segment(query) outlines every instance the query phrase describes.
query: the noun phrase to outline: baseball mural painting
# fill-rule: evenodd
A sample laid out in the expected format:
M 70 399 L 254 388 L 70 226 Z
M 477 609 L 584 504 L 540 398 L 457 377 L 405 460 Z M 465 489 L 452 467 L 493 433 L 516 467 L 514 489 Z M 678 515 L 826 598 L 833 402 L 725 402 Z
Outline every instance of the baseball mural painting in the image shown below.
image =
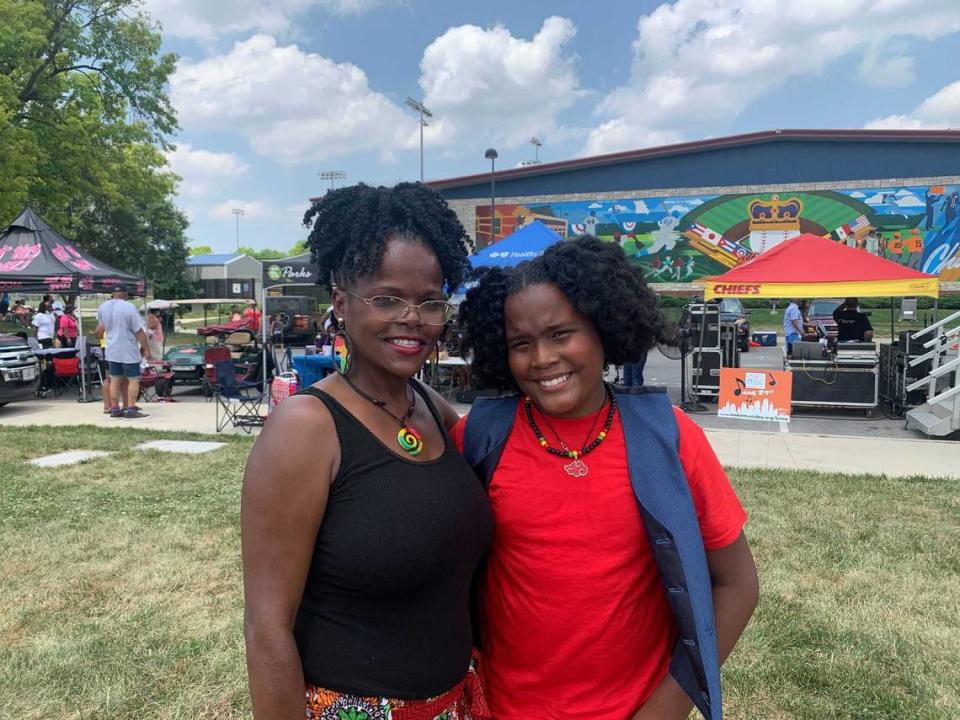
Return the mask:
M 623 198 L 554 202 L 546 204 L 497 204 L 495 228 L 500 239 L 536 219 L 564 237 L 587 233 L 620 244 L 633 261 L 643 267 L 648 282 L 691 282 L 722 273 L 802 233 L 812 233 L 939 277 L 943 281 L 960 282 L 960 186 L 935 185 L 931 186 L 857 187 L 833 190 Z M 490 228 L 490 208 L 489 204 L 476 206 L 477 237 Z

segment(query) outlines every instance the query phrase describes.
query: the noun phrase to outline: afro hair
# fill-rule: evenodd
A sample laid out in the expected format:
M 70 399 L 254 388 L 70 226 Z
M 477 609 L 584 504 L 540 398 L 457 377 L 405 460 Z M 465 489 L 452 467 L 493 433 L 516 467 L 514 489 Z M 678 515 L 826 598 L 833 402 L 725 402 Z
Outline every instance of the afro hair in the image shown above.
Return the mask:
M 586 235 L 551 246 L 541 256 L 511 269 L 483 269 L 477 274 L 478 284 L 468 292 L 460 310 L 460 321 L 464 335 L 464 353 L 472 352 L 471 374 L 481 385 L 501 391 L 516 391 L 517 387 L 509 368 L 505 329 L 504 308 L 508 297 L 530 286 L 543 283 L 552 283 L 566 296 L 575 309 L 592 321 L 601 339 L 606 363 L 617 365 L 636 362 L 653 347 L 664 331 L 664 320 L 656 308 L 657 297 L 645 282 L 641 269 L 630 263 L 619 245 Z
M 304 214 L 303 224 L 312 229 L 306 242 L 313 259 L 319 268 L 319 283 L 331 288 L 333 284 L 347 284 L 359 277 L 375 273 L 381 261 L 387 240 L 397 236 L 419 240 L 435 253 L 440 264 L 446 289 L 450 293 L 462 283 L 469 265 L 467 253 L 473 246 L 456 215 L 438 193 L 419 183 L 401 183 L 393 187 L 374 187 L 361 184 L 330 191 Z

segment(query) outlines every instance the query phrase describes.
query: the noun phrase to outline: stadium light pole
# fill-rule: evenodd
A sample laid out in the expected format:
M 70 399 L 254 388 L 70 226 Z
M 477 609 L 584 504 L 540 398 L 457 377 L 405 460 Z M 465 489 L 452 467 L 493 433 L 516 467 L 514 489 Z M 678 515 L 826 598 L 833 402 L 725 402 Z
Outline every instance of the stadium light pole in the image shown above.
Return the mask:
M 490 223 L 489 244 L 493 244 L 495 240 L 495 161 L 498 156 L 496 149 L 490 148 L 486 150 L 484 157 L 491 160 L 491 214 Z
M 347 173 L 342 170 L 327 170 L 319 172 L 318 174 L 321 179 L 330 180 L 330 190 L 334 190 L 334 184 L 336 180 L 341 180 L 346 179 Z
M 539 148 L 542 147 L 542 142 L 536 137 L 532 137 L 529 141 L 535 148 L 535 156 L 534 163 L 539 165 Z
M 239 225 L 241 216 L 245 215 L 245 210 L 242 208 L 232 208 L 231 213 L 235 215 L 236 223 L 236 236 L 237 252 L 240 253 L 240 242 Z
M 433 118 L 433 113 L 420 102 L 408 96 L 405 101 L 406 105 L 415 111 L 419 113 L 420 137 L 420 182 L 424 183 L 424 127 L 428 125 L 426 118 Z

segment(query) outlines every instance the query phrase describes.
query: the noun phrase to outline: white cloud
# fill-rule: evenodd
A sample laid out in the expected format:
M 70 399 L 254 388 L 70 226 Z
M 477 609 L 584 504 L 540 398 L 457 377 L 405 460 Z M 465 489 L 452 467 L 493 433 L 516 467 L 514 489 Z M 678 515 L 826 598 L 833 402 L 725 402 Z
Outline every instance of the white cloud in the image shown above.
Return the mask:
M 909 85 L 915 81 L 914 58 L 903 54 L 906 48 L 906 43 L 899 41 L 886 45 L 876 43 L 868 47 L 861 63 L 858 68 L 858 77 L 867 84 L 876 87 L 901 87 Z
M 208 211 L 208 215 L 211 219 L 226 220 L 234 220 L 233 210 L 238 208 L 244 210 L 241 220 L 249 219 L 253 220 L 270 218 L 274 214 L 272 209 L 267 203 L 260 201 L 248 201 L 236 199 L 230 199 L 214 206 Z
M 864 125 L 869 129 L 920 129 L 953 128 L 960 127 L 960 80 L 945 86 L 933 95 L 924 100 L 918 107 L 908 114 L 893 115 L 873 120 Z
M 205 197 L 221 190 L 249 171 L 250 166 L 234 153 L 220 153 L 194 148 L 190 144 L 182 143 L 166 154 L 171 169 L 182 178 L 178 194 L 182 198 L 187 200 Z
M 171 96 L 183 125 L 191 129 L 231 129 L 243 135 L 257 153 L 285 164 L 307 163 L 356 152 L 387 149 L 406 145 L 415 133 L 416 121 L 383 95 L 370 89 L 365 73 L 355 65 L 335 62 L 319 55 L 302 51 L 295 45 L 280 46 L 272 37 L 257 35 L 234 45 L 229 52 L 197 62 L 182 62 L 171 82 Z
M 608 94 L 599 107 L 600 113 L 610 118 L 590 133 L 583 151 L 588 154 L 633 148 L 660 140 L 658 132 L 676 136 L 694 130 L 702 134 L 717 123 L 737 116 L 755 99 L 796 76 L 816 75 L 847 54 L 866 53 L 862 67 L 870 81 L 901 84 L 912 76 L 912 59 L 897 50 L 892 58 L 880 57 L 892 38 L 921 38 L 929 40 L 960 30 L 960 14 L 930 12 L 927 0 L 732 0 L 679 0 L 671 4 L 663 4 L 639 19 L 630 82 Z
M 144 9 L 162 25 L 165 35 L 189 38 L 205 42 L 210 42 L 221 36 L 253 31 L 274 34 L 290 32 L 301 17 L 312 8 L 322 8 L 335 15 L 359 15 L 381 5 L 392 4 L 396 0 L 202 0 L 145 0 Z
M 576 27 L 568 18 L 548 17 L 531 40 L 514 37 L 508 29 L 500 25 L 489 28 L 467 25 L 451 28 L 433 41 L 425 50 L 420 64 L 421 74 L 419 82 L 424 94 L 423 102 L 437 117 L 426 130 L 426 138 L 435 145 L 454 146 L 468 139 L 473 144 L 492 144 L 503 149 L 518 147 L 534 136 L 546 139 L 559 132 L 557 116 L 583 95 L 575 69 L 575 56 L 566 49 L 576 33 Z
M 925 203 L 917 198 L 918 197 L 912 195 L 908 197 L 903 197 L 897 200 L 897 204 L 901 207 L 911 208 L 916 207 L 925 207 Z

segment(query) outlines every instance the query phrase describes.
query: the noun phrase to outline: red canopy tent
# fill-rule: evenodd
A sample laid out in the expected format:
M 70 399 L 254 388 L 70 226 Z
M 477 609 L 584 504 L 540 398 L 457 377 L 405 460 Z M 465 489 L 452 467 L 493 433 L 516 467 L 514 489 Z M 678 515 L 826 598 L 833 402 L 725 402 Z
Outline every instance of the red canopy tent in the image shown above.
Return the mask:
M 705 299 L 728 297 L 750 298 L 754 297 L 781 298 L 926 296 L 936 298 L 940 295 L 938 278 L 871 254 L 813 234 L 803 234 L 789 240 L 722 275 L 708 279 L 705 283 Z

